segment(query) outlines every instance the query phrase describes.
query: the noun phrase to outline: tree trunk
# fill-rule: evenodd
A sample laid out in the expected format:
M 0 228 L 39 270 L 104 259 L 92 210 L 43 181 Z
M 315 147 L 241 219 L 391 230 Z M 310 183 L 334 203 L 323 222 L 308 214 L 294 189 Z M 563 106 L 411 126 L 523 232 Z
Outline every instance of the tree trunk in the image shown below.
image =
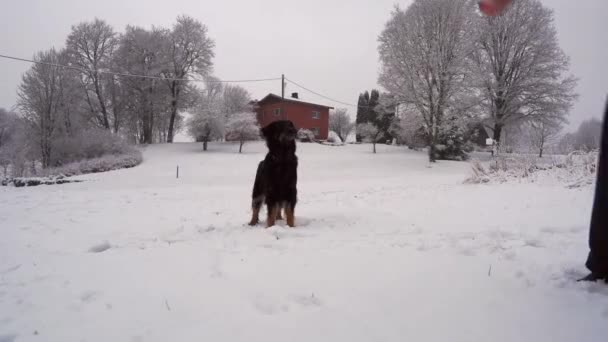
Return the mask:
M 178 109 L 178 104 L 180 91 L 179 90 L 179 85 L 177 81 L 173 81 L 171 88 L 172 95 L 171 108 L 171 112 L 168 130 L 167 137 L 167 143 L 173 143 L 174 137 L 174 127 Z
M 375 155 L 376 151 L 376 142 L 374 142 L 373 145 L 373 152 Z
M 208 141 L 206 137 L 205 140 L 203 142 L 203 150 L 206 151 L 207 151 L 208 145 Z
M 114 76 L 112 76 L 112 106 L 114 118 L 114 133 L 118 133 L 120 129 L 120 110 L 118 105 L 117 105 L 116 84 Z
M 542 146 L 540 149 L 539 159 L 540 158 L 544 157 L 543 156 L 543 154 L 544 150 Z
M 239 153 L 242 153 L 242 149 L 244 144 L 244 141 L 240 141 Z
M 496 146 L 496 150 L 499 151 L 502 134 L 503 128 L 503 124 L 501 123 L 495 123 L 494 128 L 493 140 L 495 141 Z
M 429 162 L 434 163 L 436 162 L 436 146 L 434 142 L 430 142 L 432 143 L 429 146 Z
M 107 109 L 103 97 L 99 83 L 98 75 L 94 75 L 94 83 L 96 95 L 100 104 L 100 108 L 102 113 L 103 118 L 103 122 L 104 128 L 110 130 L 110 126 L 108 116 Z
M 50 159 L 51 149 L 48 142 L 43 138 L 43 140 L 41 143 L 42 168 L 48 168 L 50 165 Z

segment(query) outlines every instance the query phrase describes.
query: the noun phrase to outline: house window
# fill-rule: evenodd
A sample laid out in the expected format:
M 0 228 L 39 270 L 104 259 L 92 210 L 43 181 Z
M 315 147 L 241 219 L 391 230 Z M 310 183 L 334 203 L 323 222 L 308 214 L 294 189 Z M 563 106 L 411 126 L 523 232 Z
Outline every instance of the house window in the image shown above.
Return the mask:
M 281 114 L 281 108 L 277 108 L 275 109 L 274 110 L 274 115 L 275 117 L 279 117 Z
M 320 119 L 321 117 L 321 113 L 317 111 L 313 111 L 312 114 L 312 118 L 315 119 Z
M 319 137 L 320 135 L 320 129 L 318 128 L 311 128 L 311 130 L 315 136 L 315 137 Z

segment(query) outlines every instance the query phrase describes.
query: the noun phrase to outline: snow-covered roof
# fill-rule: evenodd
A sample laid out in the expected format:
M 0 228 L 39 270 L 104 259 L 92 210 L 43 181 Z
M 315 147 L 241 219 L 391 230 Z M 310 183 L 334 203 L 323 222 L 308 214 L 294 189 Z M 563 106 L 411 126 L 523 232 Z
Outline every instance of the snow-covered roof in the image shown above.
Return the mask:
M 257 102 L 258 103 L 262 103 L 268 100 L 273 99 L 280 101 L 292 102 L 310 105 L 313 106 L 321 107 L 323 108 L 334 109 L 333 107 L 325 105 L 308 102 L 297 99 L 290 97 L 285 97 L 284 100 L 281 96 L 271 93 L 265 97 Z

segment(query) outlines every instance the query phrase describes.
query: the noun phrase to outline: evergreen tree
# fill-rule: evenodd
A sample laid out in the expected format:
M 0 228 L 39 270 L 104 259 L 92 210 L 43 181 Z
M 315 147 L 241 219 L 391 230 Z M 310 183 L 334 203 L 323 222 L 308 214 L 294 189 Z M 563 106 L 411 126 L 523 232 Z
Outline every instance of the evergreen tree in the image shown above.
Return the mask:
M 369 94 L 366 90 L 366 92 L 359 95 L 357 111 L 356 120 L 356 124 L 357 126 L 366 122 L 369 99 Z M 357 133 L 356 137 L 356 141 L 358 142 L 362 142 L 363 138 L 360 134 Z

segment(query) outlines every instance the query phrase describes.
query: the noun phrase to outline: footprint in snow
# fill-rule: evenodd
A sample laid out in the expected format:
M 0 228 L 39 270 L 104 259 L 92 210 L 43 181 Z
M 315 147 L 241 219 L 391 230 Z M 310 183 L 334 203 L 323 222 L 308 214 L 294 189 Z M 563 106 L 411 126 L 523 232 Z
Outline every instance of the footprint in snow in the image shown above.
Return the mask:
M 311 295 L 294 295 L 290 296 L 290 300 L 295 303 L 298 304 L 303 307 L 310 308 L 318 307 L 322 306 L 322 303 L 320 299 L 313 294 Z
M 264 295 L 261 295 L 256 297 L 253 301 L 253 305 L 256 310 L 260 313 L 264 315 L 273 315 L 277 314 L 281 312 L 285 312 L 289 311 L 289 307 L 286 305 L 281 305 L 276 301 L 269 297 Z
M 14 266 L 4 270 L 0 271 L 0 274 L 7 274 L 13 272 L 17 270 L 21 267 L 20 263 L 19 265 Z
M 102 253 L 112 248 L 111 244 L 109 242 L 105 241 L 105 242 L 92 246 L 88 251 L 88 252 L 93 253 Z
M 544 246 L 541 240 L 536 238 L 529 238 L 524 241 L 524 246 L 529 247 L 540 248 L 544 247 Z
M 9 335 L 0 335 L 0 342 L 14 342 L 16 340 L 17 336 L 18 335 L 11 334 Z
M 94 301 L 99 297 L 100 293 L 95 291 L 88 291 L 80 295 L 80 300 L 85 303 L 89 303 Z

